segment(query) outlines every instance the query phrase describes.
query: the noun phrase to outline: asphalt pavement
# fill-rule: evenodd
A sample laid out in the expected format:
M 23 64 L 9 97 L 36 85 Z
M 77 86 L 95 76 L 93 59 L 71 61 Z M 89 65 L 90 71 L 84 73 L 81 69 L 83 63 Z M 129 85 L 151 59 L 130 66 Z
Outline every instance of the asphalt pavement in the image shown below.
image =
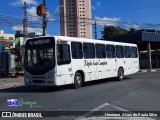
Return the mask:
M 103 120 L 107 119 L 111 120 L 115 119 L 132 120 L 159 120 L 160 118 L 152 116 L 142 117 L 136 116 L 138 117 L 119 117 L 115 118 L 108 116 L 109 117 L 103 116 L 99 117 L 97 116 L 93 116 L 96 112 L 101 111 L 106 111 L 125 112 L 129 113 L 138 112 L 147 112 L 160 113 L 160 72 L 147 72 L 143 73 L 137 73 L 132 75 L 126 76 L 125 80 L 121 81 L 116 81 L 116 79 L 107 79 L 90 82 L 86 83 L 82 88 L 78 89 L 74 89 L 71 85 L 67 86 L 53 87 L 54 88 L 49 87 L 23 86 L 16 87 L 3 89 L 0 89 L 0 111 L 42 111 L 40 112 L 47 111 L 55 111 L 50 115 L 54 116 L 55 112 L 57 111 L 63 115 L 59 117 L 49 118 L 37 118 L 40 119 L 47 119 L 52 120 L 56 119 L 61 120 L 65 119 L 66 120 L 96 120 Z M 26 101 L 32 101 L 32 103 L 37 103 L 32 106 L 28 105 L 23 105 L 15 107 L 11 107 L 7 106 L 7 99 L 16 99 Z M 78 113 L 84 115 L 81 117 L 73 117 L 64 116 L 64 110 L 67 114 L 67 112 L 75 112 L 72 114 Z M 34 117 L 30 119 L 35 119 Z M 91 116 L 93 117 L 87 117 Z

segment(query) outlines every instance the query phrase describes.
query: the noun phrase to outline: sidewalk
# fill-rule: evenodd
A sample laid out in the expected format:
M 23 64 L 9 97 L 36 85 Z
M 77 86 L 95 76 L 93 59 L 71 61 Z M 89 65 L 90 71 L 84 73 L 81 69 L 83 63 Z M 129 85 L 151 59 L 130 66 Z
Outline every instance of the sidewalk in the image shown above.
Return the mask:
M 0 78 L 0 89 L 10 88 L 14 87 L 23 86 L 24 84 L 24 80 L 23 76 L 20 76 L 16 78 Z

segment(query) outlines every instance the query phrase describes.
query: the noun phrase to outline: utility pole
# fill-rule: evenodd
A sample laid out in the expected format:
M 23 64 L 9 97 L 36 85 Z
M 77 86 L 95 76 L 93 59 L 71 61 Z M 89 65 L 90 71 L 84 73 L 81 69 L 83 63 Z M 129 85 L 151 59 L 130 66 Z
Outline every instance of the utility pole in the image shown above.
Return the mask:
M 25 1 L 24 4 L 24 12 L 23 25 L 23 29 L 24 39 L 23 43 L 26 41 L 28 33 L 27 22 L 27 6 Z
M 46 36 L 46 31 L 47 23 L 46 14 L 43 14 L 43 36 Z M 46 0 L 43 0 L 43 4 L 45 7 L 46 10 Z
M 96 40 L 97 38 L 97 21 L 95 19 L 94 28 L 94 34 Z

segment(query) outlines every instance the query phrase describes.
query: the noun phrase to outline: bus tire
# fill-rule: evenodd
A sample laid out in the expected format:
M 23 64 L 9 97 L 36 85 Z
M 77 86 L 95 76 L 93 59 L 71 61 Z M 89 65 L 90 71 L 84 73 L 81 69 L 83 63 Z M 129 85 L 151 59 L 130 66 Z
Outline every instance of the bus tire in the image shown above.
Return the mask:
M 118 73 L 118 80 L 120 81 L 124 80 L 124 69 L 123 68 L 119 68 Z
M 82 85 L 83 80 L 82 75 L 80 72 L 76 72 L 75 76 L 74 77 L 74 87 L 77 89 L 81 87 Z

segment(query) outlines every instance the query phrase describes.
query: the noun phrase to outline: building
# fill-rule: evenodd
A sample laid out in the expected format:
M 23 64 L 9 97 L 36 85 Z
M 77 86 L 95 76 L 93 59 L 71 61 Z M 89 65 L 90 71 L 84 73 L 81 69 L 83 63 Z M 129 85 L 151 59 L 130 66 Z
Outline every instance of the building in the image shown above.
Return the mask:
M 148 68 L 146 69 L 160 68 L 160 33 L 155 32 L 151 32 L 141 31 L 143 32 L 138 32 L 130 34 L 117 36 L 109 38 L 110 41 L 124 42 L 128 43 L 132 43 L 137 44 L 139 52 L 140 64 L 140 68 L 143 69 L 144 67 L 144 69 Z
M 4 33 L 4 30 L 0 30 L 0 39 L 10 40 L 14 40 L 15 38 L 15 34 L 10 34 Z
M 88 38 L 92 38 L 92 27 L 91 6 L 91 0 L 60 0 L 60 26 L 61 34 L 62 36 L 77 37 Z

